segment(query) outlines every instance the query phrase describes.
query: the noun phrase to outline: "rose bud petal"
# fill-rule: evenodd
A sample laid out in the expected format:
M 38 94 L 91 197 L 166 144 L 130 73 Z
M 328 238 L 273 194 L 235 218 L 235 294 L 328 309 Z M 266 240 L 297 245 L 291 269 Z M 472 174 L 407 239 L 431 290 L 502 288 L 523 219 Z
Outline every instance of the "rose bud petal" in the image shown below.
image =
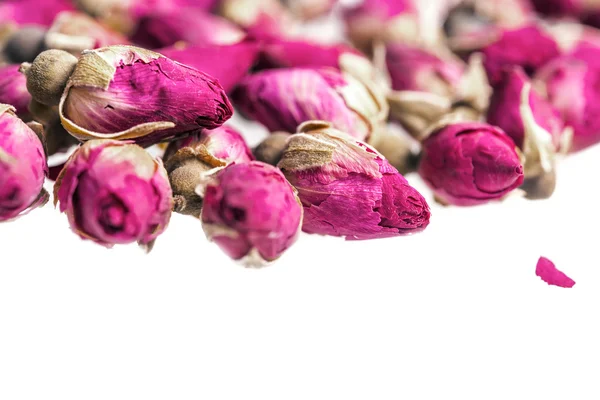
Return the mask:
M 573 128 L 573 151 L 581 150 L 600 141 L 600 112 L 596 109 L 597 90 L 595 89 L 600 81 L 600 63 L 587 62 L 573 56 L 563 56 L 549 63 L 536 74 L 536 85 L 548 98 L 551 104 L 558 110 L 566 125 Z
M 284 68 L 307 67 L 329 67 L 340 69 L 343 62 L 341 59 L 346 56 L 351 56 L 364 57 L 359 51 L 348 45 L 344 44 L 327 45 L 303 40 L 294 40 L 274 38 L 263 43 L 261 50 L 261 56 L 260 67 L 265 68 Z
M 505 67 L 515 66 L 521 66 L 528 75 L 532 76 L 538 69 L 551 60 L 559 56 L 560 50 L 556 40 L 547 32 L 541 27 L 534 25 L 529 25 L 516 29 L 503 31 L 497 41 L 485 47 L 482 51 L 484 58 L 484 66 L 487 72 L 491 84 L 495 86 L 502 78 L 502 72 Z
M 133 42 L 143 47 L 155 49 L 173 45 L 177 42 L 182 41 L 195 46 L 218 45 L 225 45 L 237 43 L 243 40 L 246 35 L 243 30 L 225 19 L 194 8 L 179 8 L 171 11 L 159 11 L 146 15 L 139 20 L 135 33 L 131 37 Z
M 214 242 L 229 256 L 235 260 L 239 260 L 250 266 L 258 266 L 278 259 L 297 239 L 302 223 L 302 207 L 294 189 L 277 168 L 260 162 L 253 162 L 245 164 L 233 164 L 215 174 L 204 189 L 204 205 L 201 219 L 207 237 Z
M 294 14 L 302 19 L 307 20 L 313 19 L 324 15 L 330 12 L 338 2 L 338 0 L 283 0 L 284 3 Z
M 216 78 L 228 94 L 248 73 L 257 60 L 259 49 L 258 43 L 250 41 L 243 41 L 243 42 L 227 45 L 195 46 L 177 45 L 164 49 L 158 50 L 158 52 L 171 59 L 194 68 Z
M 556 268 L 555 264 L 550 260 L 544 257 L 540 257 L 536 266 L 536 275 L 549 285 L 552 285 L 564 288 L 571 288 L 575 285 L 575 281 L 570 278 L 565 274 Z
M 32 209 L 42 205 L 48 200 L 48 195 L 43 188 L 44 179 L 48 169 L 43 144 L 34 131 L 15 115 L 15 109 L 9 105 L 0 104 L 0 221 L 5 221 L 15 218 L 28 209 Z
M 500 199 L 521 185 L 524 179 L 523 169 L 513 141 L 500 129 L 487 124 L 475 122 L 449 124 L 437 129 L 423 142 L 423 150 L 418 173 L 434 191 L 438 199 L 443 203 L 464 206 L 481 204 Z
M 546 100 L 535 91 L 531 89 L 530 81 L 520 67 L 514 67 L 504 71 L 503 80 L 495 87 L 487 117 L 488 123 L 500 127 L 525 154 L 525 182 L 523 188 L 527 193 L 529 198 L 549 198 L 555 188 L 555 160 L 557 152 L 569 150 L 561 147 L 569 146 L 563 142 L 571 136 L 567 133 L 564 139 L 562 133 L 567 131 L 559 114 Z
M 66 56 L 64 68 L 55 59 L 67 54 L 57 50 L 41 53 L 31 66 L 24 68 L 28 79 L 27 86 L 34 99 L 44 104 L 54 105 L 57 95 L 61 95 L 59 109 L 62 124 L 68 132 L 80 140 L 101 139 L 133 140 L 137 143 L 146 146 L 178 137 L 182 137 L 202 128 L 213 129 L 218 127 L 231 117 L 233 111 L 225 92 L 216 80 L 208 75 L 148 50 L 129 46 L 112 46 L 84 52 L 79 60 L 70 61 Z M 45 58 L 50 58 L 56 67 L 51 70 L 43 67 L 49 62 Z
M 187 215 L 199 216 L 202 205 L 202 199 L 196 192 L 196 187 L 204 182 L 207 176 L 213 170 L 234 163 L 246 163 L 254 160 L 254 157 L 242 135 L 232 127 L 224 126 L 213 130 L 206 130 L 183 139 L 172 142 L 167 149 L 163 157 L 166 162 L 165 166 L 169 175 L 175 203 L 174 211 Z
M 279 162 L 287 145 L 287 143 L 291 134 L 284 132 L 274 132 L 262 141 L 253 151 L 254 156 L 257 160 L 271 165 L 276 166 Z
M 289 36 L 294 30 L 296 26 L 292 17 L 279 0 L 222 0 L 218 9 L 219 14 L 243 28 L 250 35 L 254 38 L 261 39 L 285 36 Z
M 30 115 L 28 107 L 29 103 L 31 100 L 31 96 L 27 90 L 25 76 L 19 72 L 19 65 L 8 65 L 0 68 L 0 104 L 9 104 L 13 106 L 18 117 L 26 121 L 30 119 Z
M 152 243 L 166 228 L 170 219 L 172 198 L 168 178 L 161 162 L 152 158 L 145 150 L 134 144 L 110 140 L 91 140 L 82 145 L 69 159 L 56 182 L 54 192 L 55 203 L 60 202 L 60 211 L 67 214 L 72 229 L 82 238 L 91 240 L 109 248 L 116 244 L 125 244 L 137 242 L 141 245 L 151 247 Z
M 46 0 L 42 1 L 36 0 L 3 0 L 0 4 L 0 24 L 7 22 L 20 25 L 27 24 L 34 24 L 44 26 L 50 26 L 58 13 L 62 11 L 74 10 L 71 0 Z
M 335 236 L 342 236 L 349 240 L 362 240 L 397 236 L 421 231 L 429 224 L 430 210 L 424 198 L 373 148 L 333 128 L 329 124 L 319 121 L 310 121 L 299 127 L 298 133 L 291 136 L 278 166 L 290 182 L 297 190 L 305 212 L 303 231 L 310 233 Z
M 388 108 L 383 94 L 376 88 L 368 83 L 364 83 L 350 74 L 329 69 L 314 69 L 295 68 L 287 69 L 270 70 L 246 77 L 240 84 L 233 95 L 234 100 L 245 114 L 263 124 L 271 131 L 280 131 L 295 132 L 297 127 L 304 122 L 317 118 L 330 122 L 337 128 L 360 140 L 364 140 L 375 134 L 387 118 Z

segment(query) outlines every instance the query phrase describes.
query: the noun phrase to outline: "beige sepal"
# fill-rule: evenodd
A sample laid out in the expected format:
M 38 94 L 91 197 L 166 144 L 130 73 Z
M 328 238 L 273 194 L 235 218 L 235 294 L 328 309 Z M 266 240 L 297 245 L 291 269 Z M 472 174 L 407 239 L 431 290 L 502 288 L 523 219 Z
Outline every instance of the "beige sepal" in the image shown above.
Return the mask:
M 475 53 L 469 59 L 468 66 L 458 86 L 456 95 L 454 101 L 456 103 L 468 104 L 475 110 L 482 114 L 485 114 L 489 106 L 492 91 L 483 63 L 483 55 L 480 53 Z

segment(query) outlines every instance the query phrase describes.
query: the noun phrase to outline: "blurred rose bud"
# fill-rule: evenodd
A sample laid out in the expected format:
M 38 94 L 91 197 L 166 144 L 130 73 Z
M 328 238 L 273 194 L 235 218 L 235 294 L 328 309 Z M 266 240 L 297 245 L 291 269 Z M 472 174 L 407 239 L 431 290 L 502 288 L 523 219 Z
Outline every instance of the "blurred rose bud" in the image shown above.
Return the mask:
M 499 38 L 494 42 L 485 47 L 482 51 L 484 58 L 484 66 L 487 72 L 491 84 L 495 86 L 502 78 L 502 72 L 505 67 L 517 66 L 521 66 L 526 73 L 531 76 L 541 67 L 551 60 L 559 56 L 560 52 L 558 44 L 554 38 L 540 26 L 534 25 L 529 25 L 516 29 L 503 31 Z
M 233 95 L 234 100 L 244 113 L 266 126 L 271 131 L 280 131 L 295 132 L 298 126 L 304 122 L 318 118 L 330 122 L 337 128 L 360 140 L 365 140 L 376 133 L 386 121 L 388 113 L 388 107 L 383 94 L 373 85 L 367 82 L 364 83 L 350 74 L 324 68 L 318 69 L 291 68 L 265 71 L 245 78 Z
M 70 10 L 74 10 L 71 0 L 3 0 L 0 4 L 0 24 L 5 23 L 14 23 L 18 25 L 29 24 L 34 24 L 49 27 L 58 13 L 62 11 Z
M 297 190 L 305 212 L 303 230 L 308 233 L 345 237 L 349 240 L 362 240 L 397 236 L 421 231 L 429 224 L 430 210 L 424 198 L 373 148 L 333 128 L 329 124 L 319 121 L 312 121 L 304 124 L 299 128 L 299 133 L 292 135 L 278 165 L 286 177 Z
M 15 108 L 15 112 L 18 117 L 26 121 L 30 120 L 30 115 L 28 107 L 31 97 L 26 86 L 26 78 L 19 71 L 19 65 L 8 65 L 0 68 L 0 104 L 7 104 L 11 105 Z
M 158 52 L 171 59 L 194 68 L 216 78 L 226 92 L 228 93 L 246 76 L 257 60 L 259 49 L 259 44 L 251 41 L 243 41 L 243 42 L 227 45 L 189 46 L 181 44 L 177 44 L 171 47 L 159 50 Z
M 0 221 L 6 221 L 17 217 L 27 209 L 32 209 L 45 204 L 48 199 L 48 195 L 43 189 L 44 180 L 48 170 L 43 145 L 37 134 L 15 115 L 15 109 L 9 105 L 0 104 Z
M 63 53 L 51 50 L 40 54 L 33 64 L 24 68 L 28 80 L 27 86 L 33 98 L 43 104 L 50 105 L 56 104 L 56 98 L 60 97 L 59 111 L 62 123 L 67 131 L 80 140 L 101 139 L 133 140 L 145 146 L 186 135 L 202 128 L 214 129 L 231 117 L 233 111 L 225 92 L 215 79 L 199 71 L 171 60 L 157 53 L 130 46 L 111 46 L 105 48 L 84 52 L 79 60 L 71 60 Z M 55 66 L 52 70 L 44 68 L 50 58 Z M 64 68 L 56 59 L 64 57 Z
M 135 32 L 131 37 L 133 42 L 143 47 L 154 49 L 173 45 L 177 42 L 181 41 L 194 46 L 219 45 L 227 45 L 237 43 L 243 40 L 246 35 L 243 30 L 225 19 L 194 8 L 179 8 L 169 11 L 157 11 L 140 18 Z
M 500 129 L 487 124 L 475 122 L 455 123 L 439 127 L 423 142 L 423 150 L 419 168 L 420 175 L 434 191 L 438 199 L 443 203 L 461 206 L 477 205 L 502 198 L 523 183 L 523 168 L 513 141 Z
M 261 39 L 286 36 L 292 34 L 296 27 L 296 23 L 288 11 L 279 0 L 222 0 L 218 10 L 219 14 L 241 27 L 250 35 L 254 38 Z
M 69 159 L 55 184 L 54 195 L 55 204 L 60 202 L 60 212 L 66 212 L 72 229 L 83 239 L 88 239 L 107 247 L 111 247 L 116 244 L 126 244 L 137 242 L 141 245 L 151 247 L 153 242 L 167 227 L 171 214 L 171 191 L 166 173 L 161 163 L 153 158 L 142 148 L 133 144 L 110 140 L 91 140 L 81 146 Z
M 260 266 L 264 263 L 276 260 L 296 241 L 301 228 L 303 210 L 294 189 L 277 168 L 260 162 L 252 162 L 245 164 L 233 164 L 216 173 L 207 184 L 204 191 L 204 205 L 201 216 L 203 227 L 208 238 L 213 241 L 229 256 L 235 260 L 239 260 L 250 266 Z
M 547 198 L 553 193 L 555 186 L 555 156 L 557 151 L 566 150 L 560 148 L 564 145 L 563 138 L 564 124 L 557 111 L 542 97 L 536 92 L 530 89 L 530 81 L 520 67 L 514 67 L 504 71 L 503 78 L 496 87 L 493 94 L 487 117 L 488 123 L 500 127 L 515 143 L 525 154 L 525 183 L 524 187 L 530 198 Z M 545 182 L 544 186 L 538 185 L 539 181 Z
M 242 135 L 233 128 L 225 126 L 212 130 L 204 130 L 200 133 L 172 142 L 167 149 L 163 157 L 172 188 L 175 203 L 174 210 L 179 213 L 188 215 L 199 216 L 202 206 L 203 198 L 196 193 L 196 189 L 215 168 L 220 168 L 232 163 L 246 163 L 252 161 L 254 157 Z
M 417 142 L 404 132 L 400 132 L 390 129 L 383 131 L 371 145 L 385 157 L 391 165 L 395 168 L 402 174 L 415 172 L 418 164 L 419 152 L 419 147 Z
M 586 24 L 596 27 L 600 27 L 600 2 L 593 0 L 532 0 L 533 3 L 537 11 L 545 16 L 575 18 Z
M 260 66 L 263 68 L 284 68 L 307 67 L 329 67 L 340 69 L 342 64 L 342 58 L 346 56 L 364 57 L 359 51 L 348 45 L 344 44 L 327 45 L 303 40 L 294 40 L 275 38 L 263 43 L 261 50 L 261 59 Z
M 290 134 L 286 132 L 274 132 L 266 138 L 254 149 L 253 154 L 257 160 L 271 165 L 276 166 L 279 162 L 287 145 L 287 141 L 289 140 Z
M 322 16 L 332 11 L 338 0 L 283 0 L 284 4 L 297 16 L 302 19 L 307 20 Z

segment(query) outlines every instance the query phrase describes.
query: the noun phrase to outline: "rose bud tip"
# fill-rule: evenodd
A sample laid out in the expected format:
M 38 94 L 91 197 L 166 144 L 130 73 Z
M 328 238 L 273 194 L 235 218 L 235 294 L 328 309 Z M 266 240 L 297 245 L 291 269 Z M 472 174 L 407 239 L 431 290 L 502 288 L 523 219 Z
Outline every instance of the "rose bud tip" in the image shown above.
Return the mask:
M 21 66 L 21 71 L 27 78 L 27 89 L 35 100 L 43 104 L 51 106 L 58 105 L 65 89 L 69 78 L 77 63 L 77 58 L 68 52 L 61 50 L 52 49 L 44 51 L 37 56 L 31 64 L 25 62 Z

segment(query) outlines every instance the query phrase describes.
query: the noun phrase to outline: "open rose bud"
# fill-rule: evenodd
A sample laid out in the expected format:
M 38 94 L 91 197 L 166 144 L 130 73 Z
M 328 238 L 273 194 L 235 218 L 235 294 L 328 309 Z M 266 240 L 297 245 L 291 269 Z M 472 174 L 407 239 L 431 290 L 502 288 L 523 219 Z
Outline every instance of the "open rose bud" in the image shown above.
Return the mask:
M 132 37 L 132 41 L 142 47 L 155 49 L 173 45 L 177 42 L 181 41 L 194 46 L 219 45 L 227 45 L 237 43 L 243 40 L 246 35 L 243 30 L 225 19 L 202 11 L 195 8 L 180 8 L 169 11 L 159 11 L 146 15 L 139 20 L 136 30 Z
M 48 170 L 43 145 L 36 133 L 14 114 L 16 110 L 9 105 L 0 104 L 0 222 L 15 218 L 25 211 L 43 205 L 48 199 L 48 195 L 43 189 L 44 180 Z
M 286 36 L 289 36 L 294 30 L 296 26 L 292 17 L 279 0 L 221 0 L 220 5 L 218 10 L 219 14 L 241 27 L 249 34 L 253 37 L 259 39 Z
M 245 78 L 234 93 L 233 98 L 244 113 L 266 126 L 270 131 L 280 131 L 295 132 L 299 125 L 310 120 L 318 119 L 330 122 L 337 128 L 360 140 L 365 140 L 377 133 L 387 118 L 388 106 L 382 93 L 370 83 L 364 83 L 350 74 L 329 69 L 315 69 L 293 68 L 265 71 Z
M 32 65 L 23 68 L 28 80 L 27 86 L 33 98 L 43 104 L 53 106 L 60 95 L 59 111 L 62 123 L 67 131 L 80 140 L 101 139 L 133 140 L 137 143 L 145 146 L 187 135 L 202 128 L 213 129 L 220 126 L 231 117 L 233 110 L 223 89 L 215 79 L 199 71 L 171 60 L 157 53 L 132 46 L 112 46 L 84 52 L 79 60 L 69 60 L 64 53 L 57 50 L 41 53 Z M 44 68 L 48 58 L 53 59 L 65 56 L 65 67 L 56 62 L 51 70 Z
M 250 41 L 243 41 L 243 42 L 227 45 L 195 46 L 189 46 L 177 44 L 171 47 L 159 50 L 158 52 L 171 59 L 194 68 L 216 78 L 226 92 L 229 93 L 248 73 L 257 60 L 259 49 L 258 43 Z
M 272 166 L 257 161 L 245 164 L 233 164 L 213 175 L 204 190 L 204 207 L 202 211 L 202 224 L 208 238 L 213 241 L 228 255 L 235 260 L 239 260 L 250 266 L 258 266 L 277 259 L 290 247 L 294 244 L 299 234 L 302 222 L 302 207 L 293 187 L 289 184 L 279 170 Z
M 291 136 L 288 145 L 278 166 L 296 189 L 304 207 L 305 214 L 303 230 L 308 233 L 345 237 L 349 240 L 362 240 L 397 236 L 421 231 L 429 224 L 430 210 L 424 198 L 373 148 L 333 128 L 329 124 L 318 121 L 312 121 L 301 125 L 298 133 Z
M 525 181 L 524 188 L 530 198 L 547 198 L 553 193 L 555 186 L 555 159 L 557 151 L 568 150 L 561 148 L 566 145 L 562 136 L 564 131 L 564 124 L 557 111 L 542 97 L 536 92 L 530 89 L 531 85 L 528 78 L 519 66 L 504 71 L 503 80 L 495 87 L 487 117 L 488 123 L 499 127 L 512 138 L 516 145 L 525 153 Z
M 72 229 L 82 238 L 91 240 L 106 247 L 111 247 L 116 244 L 127 244 L 137 242 L 141 245 L 151 247 L 153 242 L 167 227 L 171 214 L 171 191 L 166 173 L 161 163 L 153 158 L 142 148 L 133 144 L 110 140 L 91 140 L 82 145 L 69 159 L 55 184 L 54 195 L 55 204 L 60 202 L 60 212 L 66 212 Z
M 302 19 L 307 20 L 319 17 L 329 13 L 338 2 L 338 0 L 284 0 L 284 4 L 297 16 Z
M 196 192 L 196 187 L 201 184 L 212 170 L 234 163 L 246 163 L 252 161 L 254 157 L 241 134 L 233 128 L 225 126 L 212 130 L 206 130 L 183 139 L 172 142 L 167 149 L 163 158 L 166 162 L 165 166 L 169 175 L 175 203 L 174 210 L 179 213 L 188 215 L 199 216 L 202 205 L 202 198 Z
M 572 150 L 576 151 L 581 150 L 596 143 L 600 142 L 600 109 L 596 106 L 599 96 L 596 88 L 600 81 L 600 63 L 588 62 L 574 56 L 563 56 L 549 63 L 536 74 L 536 85 L 548 98 L 551 104 L 558 110 L 566 125 L 573 128 L 573 141 Z
M 74 10 L 71 0 L 46 0 L 42 1 L 36 0 L 4 0 L 0 2 L 0 24 L 5 23 L 12 23 L 20 25 L 29 24 L 34 24 L 44 26 L 50 26 L 58 12 L 69 10 Z
M 26 83 L 26 79 L 19 71 L 19 65 L 8 65 L 0 68 L 0 104 L 8 104 L 13 106 L 18 117 L 24 120 L 30 120 L 30 115 L 28 107 L 31 97 L 31 96 L 27 90 Z
M 506 67 L 517 66 L 521 66 L 526 73 L 531 76 L 541 67 L 551 60 L 559 56 L 560 52 L 559 45 L 552 35 L 540 26 L 531 24 L 515 29 L 507 30 L 503 31 L 497 40 L 485 47 L 482 51 L 484 58 L 484 66 L 486 70 L 491 84 L 496 85 L 502 78 L 502 72 Z
M 513 141 L 500 129 L 487 124 L 475 122 L 462 122 L 439 127 L 423 142 L 423 150 L 418 173 L 434 191 L 438 199 L 443 203 L 464 206 L 481 204 L 502 198 L 522 184 L 524 179 L 523 167 Z

